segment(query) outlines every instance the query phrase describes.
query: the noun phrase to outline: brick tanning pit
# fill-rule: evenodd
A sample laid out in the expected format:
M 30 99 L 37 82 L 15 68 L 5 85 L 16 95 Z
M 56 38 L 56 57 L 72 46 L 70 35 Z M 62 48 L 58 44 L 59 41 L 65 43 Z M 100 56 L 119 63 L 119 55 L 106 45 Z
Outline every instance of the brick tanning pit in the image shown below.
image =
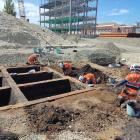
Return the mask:
M 66 93 L 77 90 L 77 88 L 73 86 L 72 88 L 71 83 L 68 79 L 59 79 L 56 81 L 57 80 L 50 81 L 46 82 L 48 81 L 43 81 L 39 83 L 35 83 L 31 85 L 32 84 L 22 85 L 20 87 L 21 91 L 22 91 L 26 98 L 30 101 L 30 100 L 34 100 L 43 98 L 52 96 L 56 96 L 57 95 Z
M 39 72 L 31 74 L 28 73 L 24 74 L 12 75 L 12 77 L 17 84 L 29 83 L 34 82 L 45 80 L 48 80 L 53 79 L 53 73 L 51 72 Z
M 25 67 L 15 67 L 9 68 L 7 69 L 8 73 L 18 73 L 16 74 L 23 73 L 27 73 L 31 70 L 40 71 L 40 66 L 29 66 Z
M 18 103 L 24 103 L 24 106 L 31 104 L 34 102 L 38 103 L 44 101 L 49 101 L 54 100 L 60 98 L 65 98 L 63 97 L 74 95 L 83 92 L 85 88 L 85 86 L 78 83 L 79 82 L 74 81 L 68 77 L 66 77 L 62 75 L 54 70 L 47 67 L 41 68 L 43 67 L 35 66 L 21 66 L 23 67 L 19 67 L 7 68 L 1 67 L 0 88 L 0 92 L 1 96 L 0 101 L 0 107 L 8 106 L 11 105 L 15 105 Z M 30 69 L 31 70 L 35 68 L 35 73 L 29 73 Z
M 0 77 L 0 87 L 2 87 L 2 83 L 3 79 L 4 78 Z
M 11 105 L 12 103 L 12 97 L 11 92 L 11 88 L 5 87 L 3 88 L 1 88 L 0 91 L 0 107 L 6 106 L 7 105 Z

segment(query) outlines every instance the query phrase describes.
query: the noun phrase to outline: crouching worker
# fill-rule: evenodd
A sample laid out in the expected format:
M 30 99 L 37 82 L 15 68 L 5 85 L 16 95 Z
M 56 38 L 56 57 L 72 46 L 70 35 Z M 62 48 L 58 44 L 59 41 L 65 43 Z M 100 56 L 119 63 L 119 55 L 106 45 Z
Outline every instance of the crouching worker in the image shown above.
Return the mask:
M 39 60 L 38 60 L 40 55 L 38 54 L 32 54 L 28 57 L 27 64 L 31 65 L 35 65 L 40 64 Z
M 66 61 L 66 63 L 62 62 L 58 64 L 60 65 L 59 66 L 63 71 L 64 75 L 71 75 L 72 71 L 72 64 L 71 63 L 67 63 Z
M 79 81 L 82 81 L 80 82 L 85 83 L 89 85 L 90 86 L 94 86 L 92 85 L 96 84 L 96 79 L 94 74 L 90 73 L 87 73 L 79 76 Z
M 131 73 L 128 74 L 125 79 L 115 86 L 118 87 L 123 86 L 123 88 L 121 92 L 118 96 L 117 101 L 117 106 L 122 106 L 120 105 L 124 103 L 125 106 L 126 104 L 125 105 L 126 101 L 133 102 L 137 102 L 137 99 L 140 92 L 140 66 L 136 65 L 132 65 L 130 68 Z

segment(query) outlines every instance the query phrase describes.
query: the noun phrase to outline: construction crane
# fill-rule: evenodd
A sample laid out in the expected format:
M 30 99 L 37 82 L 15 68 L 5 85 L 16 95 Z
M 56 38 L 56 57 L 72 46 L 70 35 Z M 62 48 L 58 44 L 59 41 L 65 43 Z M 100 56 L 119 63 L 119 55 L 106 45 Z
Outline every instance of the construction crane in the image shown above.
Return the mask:
M 19 12 L 20 19 L 26 20 L 26 17 L 24 4 L 24 0 L 18 0 L 18 4 Z

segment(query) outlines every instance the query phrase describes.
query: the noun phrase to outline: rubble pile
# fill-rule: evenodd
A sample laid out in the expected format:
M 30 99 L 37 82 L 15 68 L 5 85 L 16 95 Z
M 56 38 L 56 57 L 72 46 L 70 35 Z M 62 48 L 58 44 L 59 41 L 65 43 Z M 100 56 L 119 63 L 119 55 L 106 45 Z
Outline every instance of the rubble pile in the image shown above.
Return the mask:
M 41 47 L 48 46 L 53 46 L 53 45 L 57 46 L 62 45 L 66 46 L 71 45 L 71 42 L 63 39 L 60 35 L 58 35 L 51 31 L 45 28 L 41 28 L 38 26 L 16 18 L 12 16 L 2 12 L 0 12 L 0 47 L 9 48 L 14 47 L 12 48 L 27 47 L 38 47 L 43 46 Z

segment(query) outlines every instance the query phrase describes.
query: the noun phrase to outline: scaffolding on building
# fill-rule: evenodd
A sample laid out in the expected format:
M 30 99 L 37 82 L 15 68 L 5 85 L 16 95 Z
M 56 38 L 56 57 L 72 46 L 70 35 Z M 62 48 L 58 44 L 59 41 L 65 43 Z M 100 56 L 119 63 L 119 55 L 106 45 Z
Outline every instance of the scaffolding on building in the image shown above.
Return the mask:
M 39 8 L 40 14 L 40 26 L 43 26 L 48 28 L 52 30 L 53 31 L 61 33 L 77 34 L 90 35 L 95 35 L 96 33 L 97 14 L 98 0 L 42 0 Z

